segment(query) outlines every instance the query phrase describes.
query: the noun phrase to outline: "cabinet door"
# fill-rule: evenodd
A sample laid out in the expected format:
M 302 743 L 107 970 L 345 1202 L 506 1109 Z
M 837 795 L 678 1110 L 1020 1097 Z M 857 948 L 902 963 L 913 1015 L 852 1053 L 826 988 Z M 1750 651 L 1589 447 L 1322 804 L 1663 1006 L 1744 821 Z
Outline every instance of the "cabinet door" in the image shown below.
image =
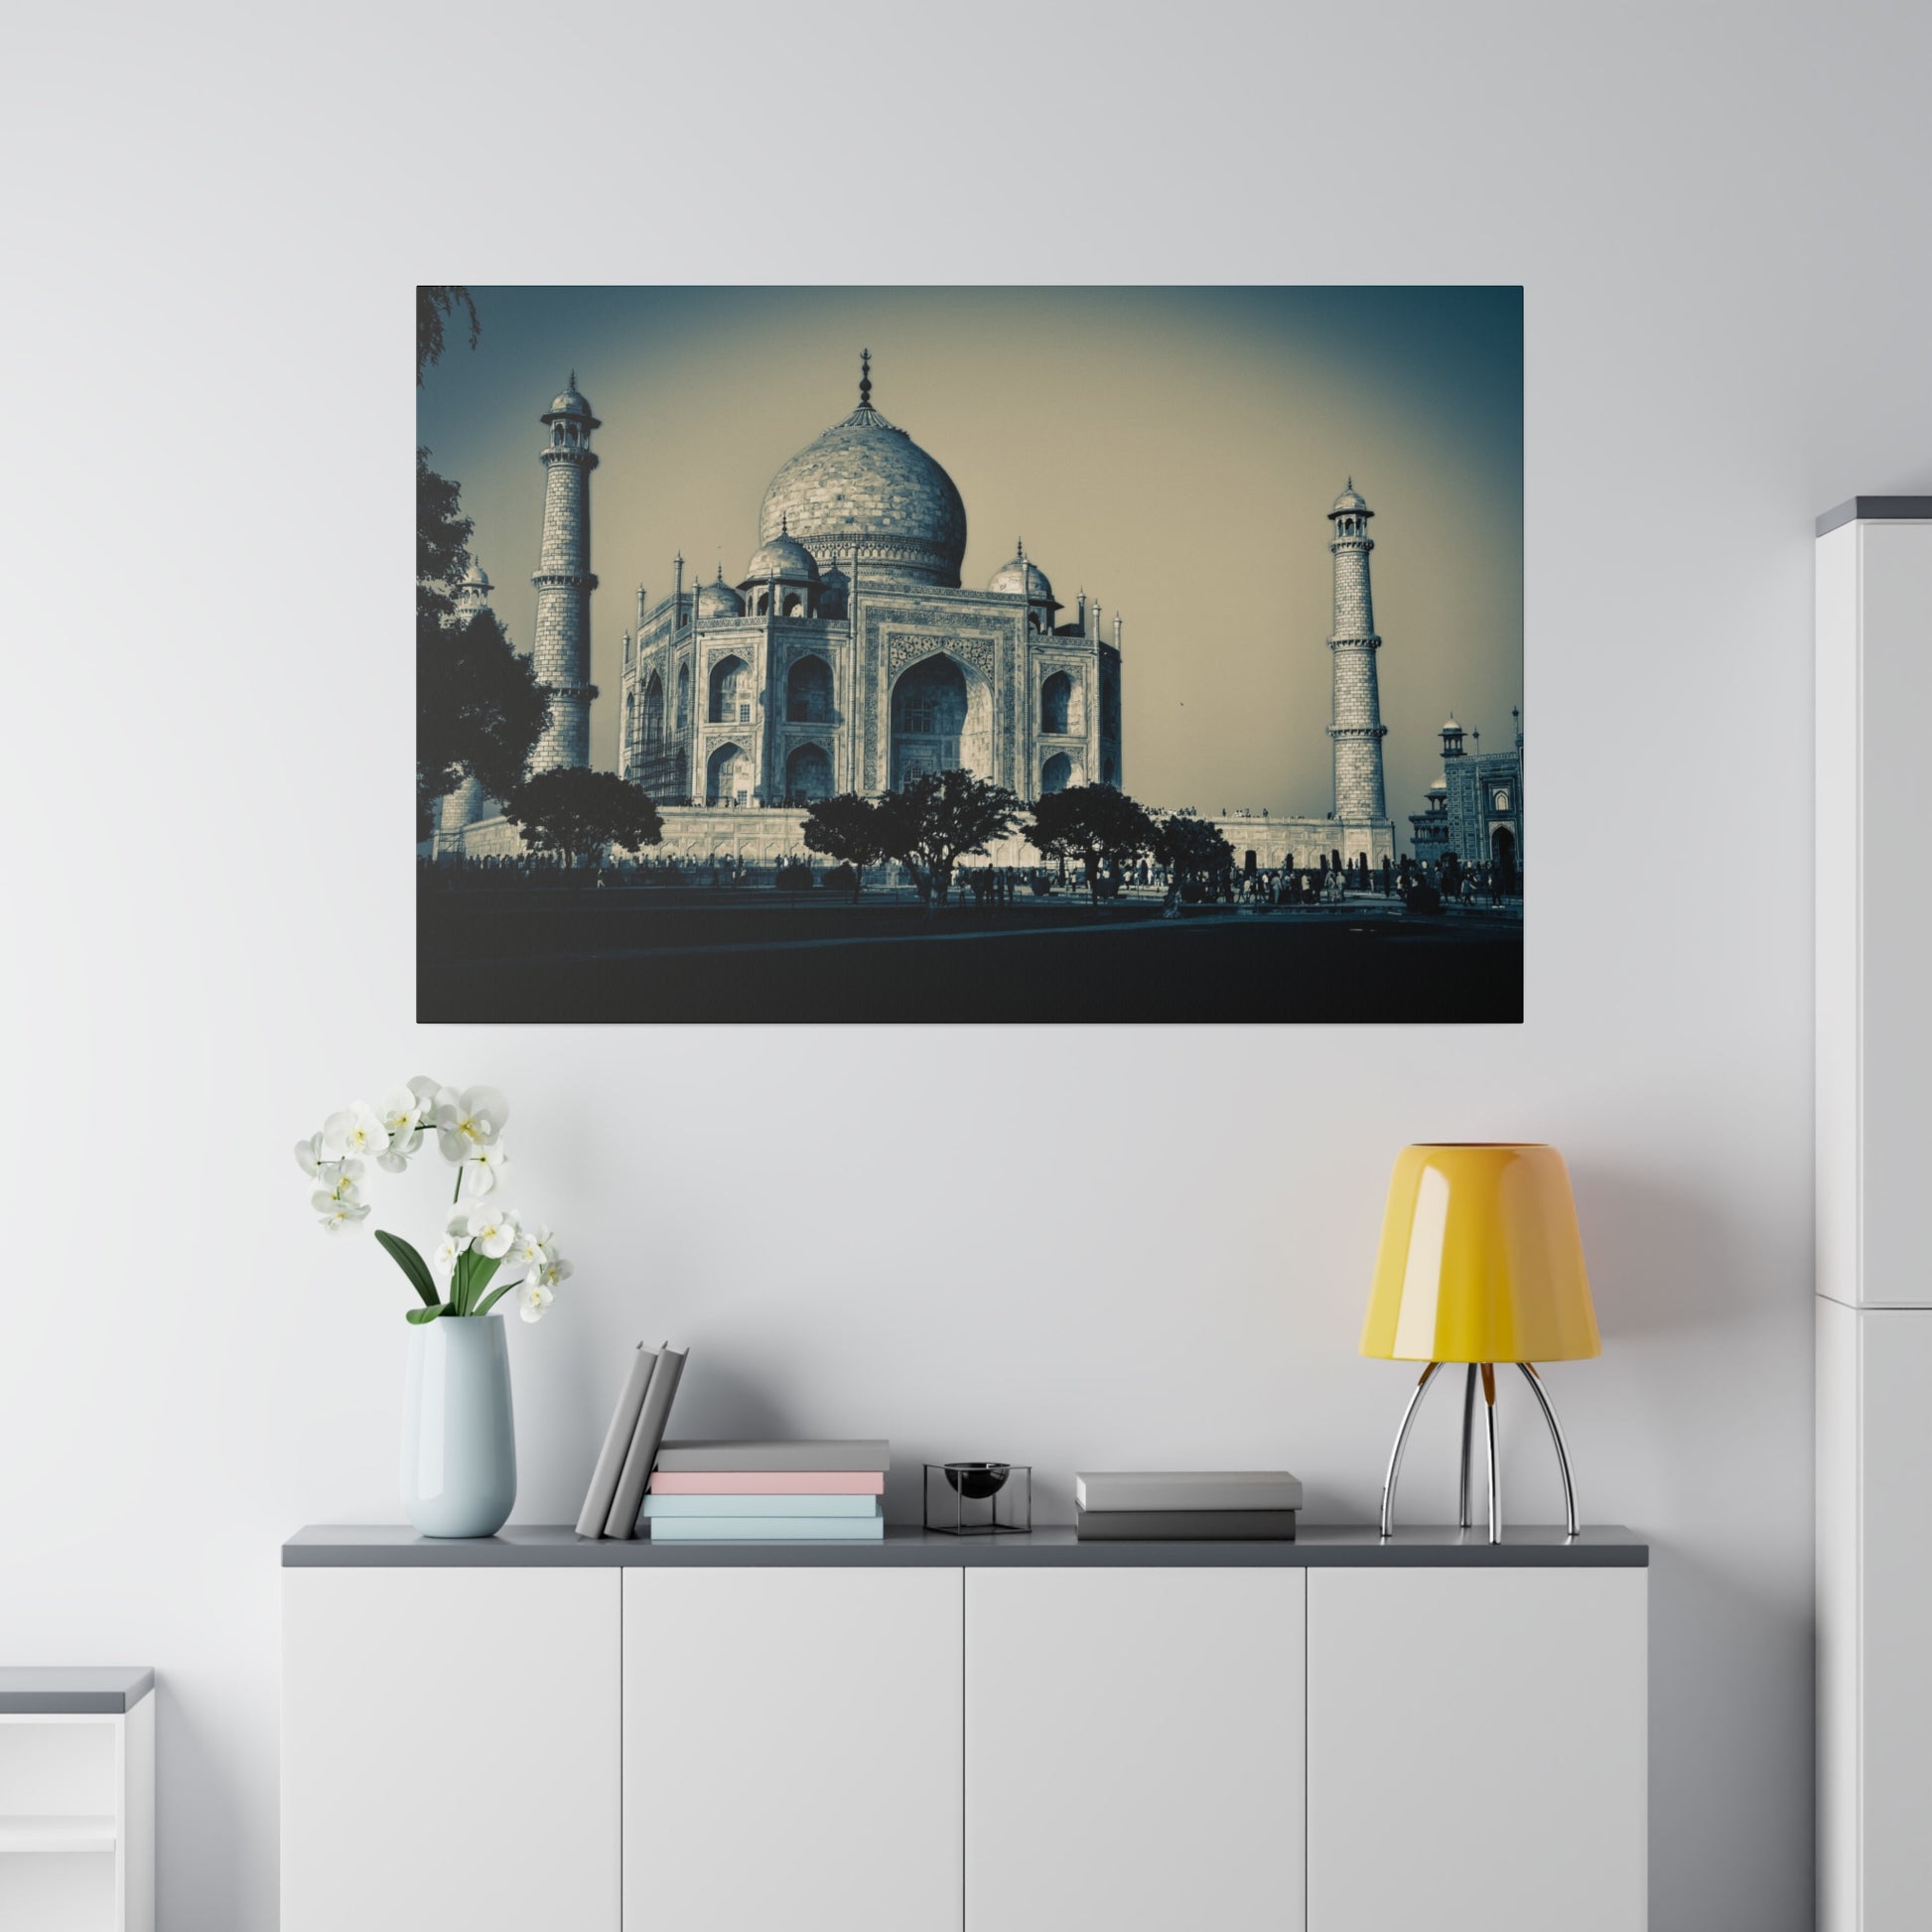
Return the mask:
M 620 1579 L 617 1570 L 476 1570 L 317 1569 L 284 1572 L 281 1932 L 618 1932 L 620 1897 Z
M 966 1932 L 1065 1932 L 1080 1926 L 1115 1932 L 1170 1932 L 1193 1926 L 1219 1932 L 1297 1932 L 1303 1924 L 1305 1573 L 1299 1569 L 1086 1569 L 966 1572 Z
M 1308 1932 L 1385 1932 L 1412 1924 L 1446 1932 L 1641 1932 L 1646 1922 L 1646 1573 L 1638 1569 L 1500 1569 L 1311 1570 L 1309 1579 Z
M 961 1574 L 957 1569 L 858 1570 L 700 1568 L 624 1572 L 624 1932 L 958 1932 L 961 1853 Z
M 1861 1316 L 1863 1417 L 1861 1468 L 1863 1490 L 1860 1511 L 1859 1681 L 1863 1722 L 1857 1785 L 1863 1925 L 1868 1932 L 1898 1932 L 1927 1923 L 1927 1823 L 1932 1817 L 1932 1669 L 1928 1669 L 1928 1608 L 1932 1598 L 1932 1311 L 1867 1311 Z

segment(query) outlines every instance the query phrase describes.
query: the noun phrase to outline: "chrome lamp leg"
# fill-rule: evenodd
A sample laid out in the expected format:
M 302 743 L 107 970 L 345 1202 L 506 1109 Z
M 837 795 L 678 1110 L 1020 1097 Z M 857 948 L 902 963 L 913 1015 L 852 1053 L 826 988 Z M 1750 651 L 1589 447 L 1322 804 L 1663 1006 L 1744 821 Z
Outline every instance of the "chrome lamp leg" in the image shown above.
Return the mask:
M 1497 1449 L 1495 1406 L 1495 1385 L 1493 1363 L 1479 1364 L 1485 1402 L 1488 1493 L 1488 1542 L 1498 1545 L 1502 1540 L 1500 1469 Z
M 1567 1535 L 1574 1538 L 1580 1534 L 1578 1513 L 1570 1464 L 1565 1444 L 1556 1415 L 1534 1366 L 1528 1363 L 1519 1363 L 1520 1367 L 1540 1407 L 1550 1430 L 1560 1469 L 1565 1499 Z
M 1431 1361 L 1422 1373 L 1405 1410 L 1391 1453 L 1382 1496 L 1380 1524 L 1380 1535 L 1385 1540 L 1393 1536 L 1393 1506 L 1400 1466 L 1408 1435 L 1422 1399 L 1443 1364 Z
M 1463 1529 L 1472 1528 L 1471 1489 L 1471 1461 L 1474 1402 L 1477 1377 L 1477 1366 L 1471 1362 L 1466 1369 L 1462 1413 L 1460 1447 L 1460 1474 L 1458 1498 L 1458 1526 Z

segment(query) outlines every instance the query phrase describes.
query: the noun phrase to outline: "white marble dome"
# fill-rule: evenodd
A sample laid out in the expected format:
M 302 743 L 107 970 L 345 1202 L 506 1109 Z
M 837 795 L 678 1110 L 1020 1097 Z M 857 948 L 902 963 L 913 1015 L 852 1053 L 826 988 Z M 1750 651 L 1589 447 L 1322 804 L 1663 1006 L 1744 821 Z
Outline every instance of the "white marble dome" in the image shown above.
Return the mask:
M 1335 500 L 1328 515 L 1332 516 L 1347 513 L 1371 513 L 1365 500 L 1354 487 L 1351 477 L 1342 492 Z
M 786 530 L 823 566 L 858 555 L 866 581 L 898 580 L 958 588 L 967 538 L 966 510 L 954 483 L 934 459 L 864 400 L 854 413 L 822 434 L 779 469 L 765 492 L 760 517 L 760 540 L 766 543 Z
M 592 416 L 592 410 L 587 398 L 577 390 L 573 371 L 569 379 L 566 390 L 555 397 L 544 417 L 546 421 L 553 417 L 570 417 L 589 420 Z
M 722 566 L 716 582 L 702 585 L 696 593 L 696 609 L 699 619 L 744 616 L 744 603 L 737 593 L 722 581 Z
M 1015 557 L 1002 567 L 990 581 L 987 587 L 990 592 L 1018 595 L 1024 593 L 1030 602 L 1046 604 L 1058 610 L 1049 579 L 1039 567 L 1026 558 L 1023 546 L 1019 546 Z
M 781 519 L 780 533 L 763 542 L 748 564 L 741 582 L 775 580 L 802 583 L 817 582 L 819 574 L 816 564 L 809 551 L 783 528 Z

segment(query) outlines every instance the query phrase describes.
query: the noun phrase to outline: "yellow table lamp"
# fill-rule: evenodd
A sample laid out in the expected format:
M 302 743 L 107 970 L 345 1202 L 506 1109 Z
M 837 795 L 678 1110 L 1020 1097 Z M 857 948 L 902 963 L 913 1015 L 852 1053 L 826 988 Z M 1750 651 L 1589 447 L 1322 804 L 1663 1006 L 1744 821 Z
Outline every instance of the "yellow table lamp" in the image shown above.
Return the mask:
M 1406 1440 L 1424 1395 L 1445 1362 L 1467 1363 L 1461 1430 L 1460 1526 L 1471 1527 L 1470 1474 L 1474 1393 L 1480 1375 L 1486 1416 L 1489 1542 L 1501 1542 L 1501 1498 L 1495 1423 L 1495 1364 L 1518 1364 L 1550 1429 L 1562 1476 L 1569 1536 L 1580 1530 L 1565 1440 L 1534 1363 L 1597 1356 L 1601 1351 L 1568 1173 L 1559 1151 L 1543 1145 L 1440 1144 L 1404 1148 L 1392 1176 L 1361 1352 L 1366 1356 L 1427 1363 L 1405 1410 L 1388 1464 L 1381 1504 L 1380 1535 L 1392 1536 L 1395 1492 Z

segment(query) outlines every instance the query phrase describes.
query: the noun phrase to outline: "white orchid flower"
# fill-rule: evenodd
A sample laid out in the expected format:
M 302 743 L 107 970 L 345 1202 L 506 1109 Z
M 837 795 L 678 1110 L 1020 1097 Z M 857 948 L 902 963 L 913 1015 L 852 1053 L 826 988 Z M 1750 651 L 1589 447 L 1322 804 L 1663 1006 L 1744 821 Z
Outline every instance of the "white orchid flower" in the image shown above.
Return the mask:
M 510 1176 L 510 1167 L 501 1145 L 482 1147 L 463 1164 L 461 1179 L 465 1195 L 478 1196 L 507 1187 Z
M 513 1211 L 483 1209 L 468 1218 L 470 1245 L 489 1259 L 500 1260 L 507 1255 L 518 1231 L 516 1215 Z
M 329 1158 L 376 1156 L 387 1149 L 389 1136 L 379 1116 L 365 1101 L 354 1101 L 349 1107 L 329 1116 L 324 1125 L 322 1137 L 322 1153 Z
M 316 1209 L 326 1232 L 337 1234 L 352 1231 L 370 1214 L 370 1206 L 354 1199 L 351 1193 L 319 1192 L 312 1197 L 312 1204 Z
M 302 1173 L 312 1180 L 321 1179 L 325 1163 L 323 1152 L 323 1135 L 319 1132 L 308 1139 L 296 1143 L 293 1151 L 296 1162 Z
M 547 1227 L 540 1224 L 534 1227 L 519 1226 L 511 1257 L 518 1264 L 536 1271 L 552 1258 L 554 1251 L 552 1247 L 553 1236 Z
M 533 1281 L 526 1281 L 517 1291 L 518 1311 L 523 1321 L 533 1323 L 541 1319 L 544 1312 L 552 1304 L 554 1297 L 549 1289 Z
M 479 1149 L 496 1144 L 507 1116 L 507 1102 L 494 1088 L 473 1087 L 456 1096 L 447 1088 L 438 1093 L 435 1117 L 440 1149 L 445 1159 L 456 1165 L 471 1158 Z
M 447 1233 L 432 1257 L 432 1265 L 439 1279 L 447 1285 L 452 1276 L 457 1262 L 467 1242 L 460 1243 L 454 1235 Z
M 423 1103 L 410 1086 L 393 1088 L 384 1098 L 378 1111 L 384 1130 L 392 1139 L 399 1134 L 407 1134 L 421 1122 L 424 1110 Z
M 317 1177 L 320 1191 L 313 1197 L 317 1202 L 325 1198 L 353 1202 L 359 1199 L 359 1188 L 365 1173 L 365 1164 L 356 1160 L 320 1163 Z
M 548 1252 L 544 1260 L 536 1265 L 526 1280 L 533 1282 L 547 1290 L 553 1290 L 574 1273 L 573 1265 L 553 1250 Z
M 459 1212 L 451 1217 L 446 1226 L 446 1238 L 454 1242 L 458 1253 L 465 1251 L 471 1245 L 472 1235 L 471 1219 L 467 1213 Z
M 417 1075 L 406 1082 L 419 1107 L 419 1120 L 430 1118 L 433 1114 L 440 1095 L 445 1091 L 441 1084 L 428 1076 Z

